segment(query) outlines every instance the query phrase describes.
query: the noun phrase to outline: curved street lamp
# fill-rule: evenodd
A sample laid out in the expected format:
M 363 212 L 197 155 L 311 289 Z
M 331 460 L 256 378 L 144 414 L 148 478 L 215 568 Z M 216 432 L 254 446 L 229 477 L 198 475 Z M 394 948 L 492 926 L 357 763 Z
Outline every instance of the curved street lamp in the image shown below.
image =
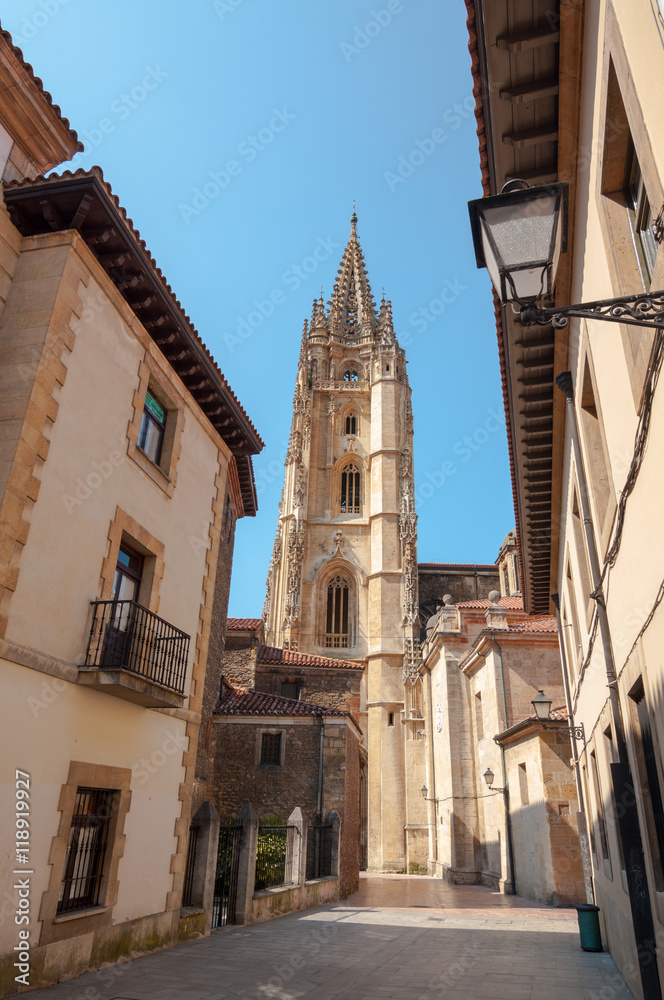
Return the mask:
M 570 317 L 580 317 L 664 330 L 664 290 L 567 306 L 540 307 L 537 302 L 552 301 L 560 255 L 567 249 L 567 219 L 568 183 L 555 183 L 531 188 L 525 181 L 515 179 L 504 185 L 500 195 L 473 200 L 468 203 L 477 266 L 487 268 L 495 290 L 503 305 L 511 304 L 525 326 L 552 324 L 558 330 L 567 327 Z

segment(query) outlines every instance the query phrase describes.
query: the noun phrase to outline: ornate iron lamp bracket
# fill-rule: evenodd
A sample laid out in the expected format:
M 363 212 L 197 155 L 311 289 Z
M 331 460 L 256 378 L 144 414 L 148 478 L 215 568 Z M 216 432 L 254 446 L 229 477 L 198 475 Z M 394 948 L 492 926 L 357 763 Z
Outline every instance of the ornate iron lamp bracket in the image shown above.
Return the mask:
M 585 744 L 585 733 L 583 724 L 572 726 L 565 726 L 553 725 L 542 723 L 542 729 L 549 731 L 553 731 L 566 733 L 571 736 L 576 740 Z
M 664 290 L 630 296 L 603 300 L 575 305 L 542 309 L 534 305 L 523 305 L 520 310 L 521 321 L 525 326 L 542 325 L 551 325 L 557 329 L 567 328 L 570 318 L 574 317 L 628 324 L 653 329 L 664 329 Z

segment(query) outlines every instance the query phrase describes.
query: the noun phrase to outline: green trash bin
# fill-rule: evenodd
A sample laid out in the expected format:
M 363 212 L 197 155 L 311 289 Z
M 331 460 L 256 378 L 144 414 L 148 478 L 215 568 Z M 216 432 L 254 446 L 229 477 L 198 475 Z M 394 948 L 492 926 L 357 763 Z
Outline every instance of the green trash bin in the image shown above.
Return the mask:
M 576 906 L 580 935 L 580 946 L 582 950 L 594 952 L 599 952 L 603 951 L 599 920 L 599 907 L 593 904 L 581 904 Z

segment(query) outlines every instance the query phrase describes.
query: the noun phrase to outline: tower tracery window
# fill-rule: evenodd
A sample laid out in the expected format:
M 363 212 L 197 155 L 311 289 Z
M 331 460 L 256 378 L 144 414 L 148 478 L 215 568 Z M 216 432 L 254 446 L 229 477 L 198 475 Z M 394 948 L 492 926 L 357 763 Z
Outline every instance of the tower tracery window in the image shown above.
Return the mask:
M 361 508 L 360 494 L 361 476 L 358 467 L 354 464 L 348 464 L 344 468 L 341 474 L 340 509 L 342 513 L 361 513 Z
M 347 382 L 357 382 L 359 379 L 358 372 L 352 368 L 348 368 L 344 373 L 343 380 Z
M 357 419 L 355 414 L 348 414 L 345 419 L 345 435 L 351 435 L 356 436 L 357 432 Z
M 348 648 L 351 644 L 349 609 L 349 586 L 347 580 L 341 575 L 335 575 L 329 582 L 327 590 L 326 607 L 326 618 L 324 644 L 328 648 Z

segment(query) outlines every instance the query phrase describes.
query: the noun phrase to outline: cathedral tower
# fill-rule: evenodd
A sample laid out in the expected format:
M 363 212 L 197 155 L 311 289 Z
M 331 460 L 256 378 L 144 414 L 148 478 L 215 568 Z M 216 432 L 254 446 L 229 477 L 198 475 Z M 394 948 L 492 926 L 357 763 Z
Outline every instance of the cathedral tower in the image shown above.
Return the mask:
M 296 381 L 293 418 L 275 543 L 269 569 L 264 616 L 267 644 L 313 654 L 366 662 L 361 721 L 368 750 L 368 867 L 375 870 L 402 869 L 420 859 L 419 841 L 426 842 L 426 806 L 419 792 L 407 802 L 407 790 L 420 775 L 418 762 L 423 755 L 417 581 L 416 525 L 413 478 L 413 421 L 405 355 L 395 338 L 390 301 L 384 299 L 376 310 L 356 230 L 356 216 L 353 211 L 350 234 L 330 301 L 315 300 L 310 323 L 305 322 Z

